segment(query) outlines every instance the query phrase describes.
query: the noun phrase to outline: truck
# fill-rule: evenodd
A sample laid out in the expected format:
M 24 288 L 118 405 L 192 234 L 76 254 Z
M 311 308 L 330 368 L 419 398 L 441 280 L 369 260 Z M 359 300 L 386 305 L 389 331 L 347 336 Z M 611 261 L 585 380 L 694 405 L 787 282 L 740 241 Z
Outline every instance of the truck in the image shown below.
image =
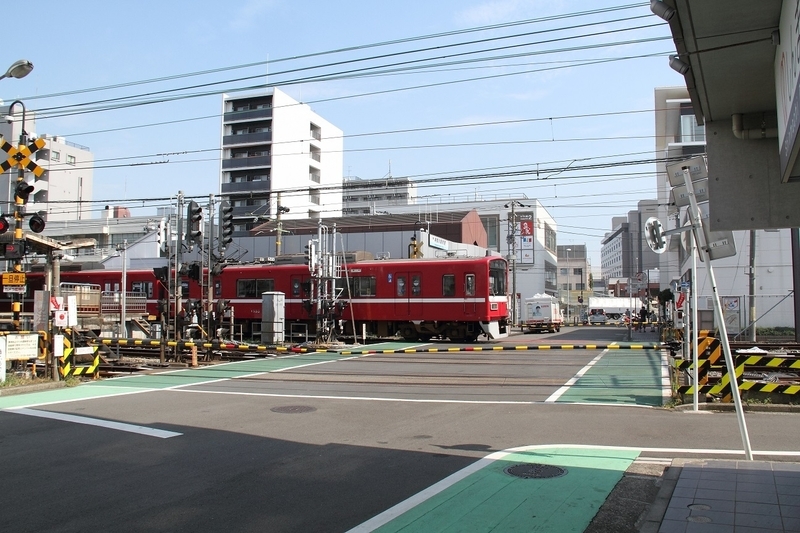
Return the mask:
M 525 298 L 526 319 L 523 327 L 530 333 L 549 331 L 554 333 L 559 331 L 563 323 L 563 314 L 558 299 L 550 295 L 537 293 L 533 297 Z
M 598 315 L 602 312 L 609 320 L 618 320 L 625 316 L 626 312 L 630 311 L 634 315 L 638 315 L 640 309 L 642 305 L 641 299 L 636 297 L 623 297 L 602 296 L 598 297 L 589 297 L 588 302 L 589 315 Z

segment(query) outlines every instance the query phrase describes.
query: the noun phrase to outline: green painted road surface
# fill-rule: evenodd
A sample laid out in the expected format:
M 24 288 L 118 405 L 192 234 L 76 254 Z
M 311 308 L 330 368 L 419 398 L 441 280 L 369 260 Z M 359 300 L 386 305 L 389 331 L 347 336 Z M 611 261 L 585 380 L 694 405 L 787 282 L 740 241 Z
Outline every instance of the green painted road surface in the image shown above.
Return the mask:
M 33 393 L 0 397 L 0 409 L 16 408 L 35 405 L 43 405 L 62 402 L 177 388 L 223 380 L 329 362 L 344 359 L 341 355 L 334 353 L 307 353 L 302 355 L 260 359 L 214 365 L 195 369 L 181 369 L 153 374 L 137 375 L 81 384 L 80 386 Z
M 635 450 L 601 449 L 570 447 L 535 447 L 535 449 L 496 453 L 476 463 L 468 474 L 458 473 L 354 529 L 350 533 L 376 531 L 381 533 L 442 532 L 452 533 L 525 532 L 534 531 L 568 533 L 582 533 L 591 521 L 630 465 L 640 454 Z M 524 479 L 507 474 L 503 469 L 523 463 L 532 463 L 556 466 L 566 469 L 567 473 L 560 477 L 541 479 Z
M 661 350 L 609 350 L 603 352 L 599 358 L 579 376 L 574 384 L 569 385 L 566 389 L 554 402 L 560 403 L 603 403 L 659 407 L 663 405 L 665 397 L 669 396 L 669 377 L 668 363 Z

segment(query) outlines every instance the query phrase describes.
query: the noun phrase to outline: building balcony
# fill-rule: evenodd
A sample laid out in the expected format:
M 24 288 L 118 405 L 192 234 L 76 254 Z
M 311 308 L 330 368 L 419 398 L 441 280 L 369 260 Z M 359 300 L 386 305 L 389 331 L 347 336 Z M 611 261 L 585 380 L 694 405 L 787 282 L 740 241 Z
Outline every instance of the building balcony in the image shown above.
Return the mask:
M 241 157 L 237 158 L 225 159 L 222 162 L 222 170 L 230 170 L 240 168 L 267 167 L 271 166 L 271 156 L 265 156 Z
M 229 123 L 266 119 L 272 118 L 272 108 L 262 108 L 260 109 L 241 111 L 224 112 L 223 121 L 225 123 Z
M 248 181 L 250 182 L 228 183 L 223 183 L 221 186 L 221 193 L 225 195 L 241 193 L 266 193 L 270 192 L 270 183 L 267 181 Z
M 250 133 L 246 134 L 228 135 L 223 136 L 223 146 L 225 146 L 271 143 L 272 138 L 270 130 L 266 132 Z

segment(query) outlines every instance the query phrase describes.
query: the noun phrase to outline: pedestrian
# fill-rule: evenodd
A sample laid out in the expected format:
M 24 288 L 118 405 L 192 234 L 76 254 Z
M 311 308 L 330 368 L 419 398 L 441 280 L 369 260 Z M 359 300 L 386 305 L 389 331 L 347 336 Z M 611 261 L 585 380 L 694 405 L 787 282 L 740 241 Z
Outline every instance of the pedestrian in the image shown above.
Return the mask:
M 645 323 L 647 319 L 647 310 L 645 306 L 643 305 L 639 312 L 639 316 L 640 328 L 643 332 L 644 331 Z

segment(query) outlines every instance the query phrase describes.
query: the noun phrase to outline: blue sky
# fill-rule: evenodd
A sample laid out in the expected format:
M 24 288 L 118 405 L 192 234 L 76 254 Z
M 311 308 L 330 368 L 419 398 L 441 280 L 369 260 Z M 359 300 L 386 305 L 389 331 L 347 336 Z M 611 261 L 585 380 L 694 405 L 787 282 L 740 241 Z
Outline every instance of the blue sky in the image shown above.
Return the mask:
M 600 239 L 614 216 L 626 214 L 641 199 L 655 197 L 655 165 L 630 163 L 652 159 L 654 143 L 653 88 L 683 85 L 683 78 L 667 66 L 667 55 L 674 50 L 667 24 L 650 13 L 648 2 L 555 0 L 356 2 L 298 2 L 279 0 L 108 3 L 96 1 L 59 2 L 44 0 L 20 32 L 20 46 L 14 45 L 12 28 L 7 29 L 0 69 L 23 57 L 36 65 L 28 78 L 0 80 L 0 97 L 6 102 L 21 97 L 29 110 L 40 112 L 36 133 L 57 134 L 90 148 L 95 156 L 94 195 L 98 212 L 107 204 L 126 205 L 136 214 L 152 214 L 180 189 L 188 195 L 206 197 L 218 189 L 221 92 L 273 82 L 345 131 L 344 173 L 368 179 L 391 175 L 428 180 L 419 189 L 422 203 L 515 196 L 539 199 L 559 223 L 559 244 L 587 244 L 595 268 L 599 267 Z M 318 82 L 290 83 L 300 77 L 367 68 L 402 71 Z M 117 104 L 152 99 L 155 92 L 167 90 L 178 100 L 121 108 Z M 372 44 L 444 33 L 451 35 L 366 48 Z M 467 32 L 463 30 L 521 21 L 528 23 Z M 88 112 L 112 98 L 114 110 Z M 354 47 L 358 49 L 304 58 L 298 56 Z M 621 9 L 580 16 L 576 13 L 615 7 Z M 517 177 L 496 174 L 516 170 Z M 114 85 L 113 90 L 85 91 Z M 409 71 L 410 65 L 429 67 Z M 212 71 L 250 64 L 243 68 Z

